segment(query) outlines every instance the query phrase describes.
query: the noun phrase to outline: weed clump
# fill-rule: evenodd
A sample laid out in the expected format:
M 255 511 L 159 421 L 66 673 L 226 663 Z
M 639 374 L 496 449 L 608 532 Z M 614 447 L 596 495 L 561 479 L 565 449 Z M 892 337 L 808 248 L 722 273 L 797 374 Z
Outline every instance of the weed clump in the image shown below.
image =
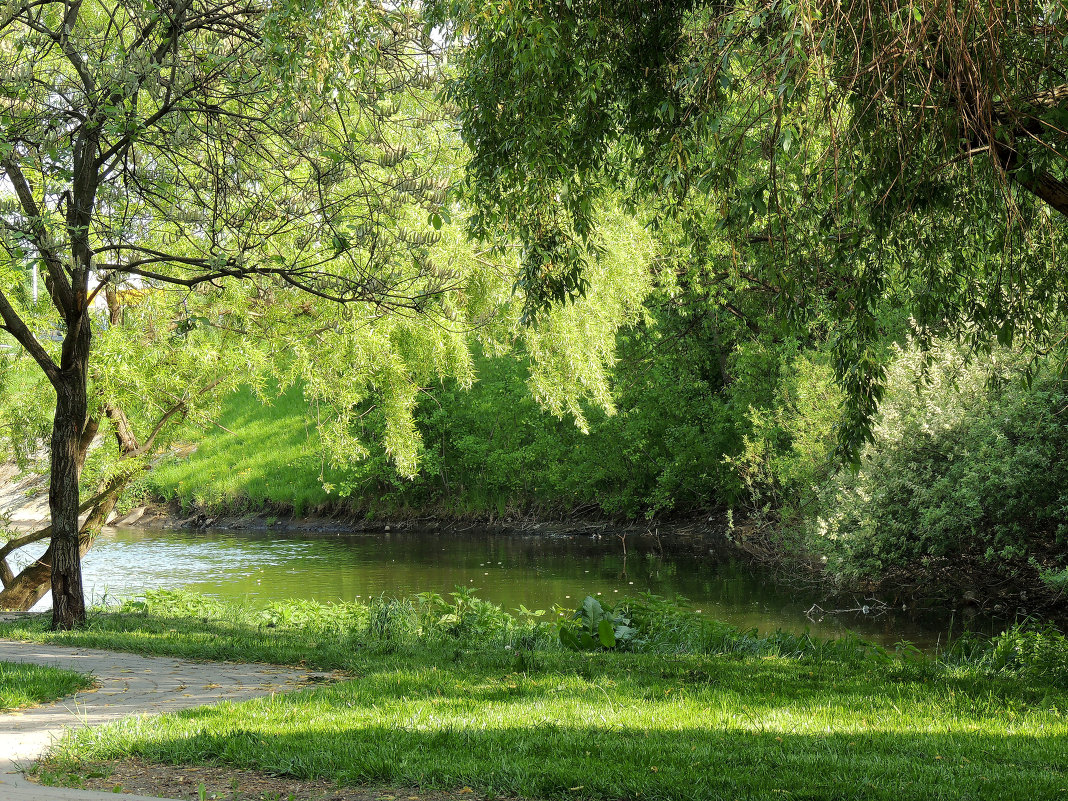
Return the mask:
M 738 628 L 694 612 L 683 600 L 644 594 L 608 605 L 589 597 L 576 608 L 529 609 L 523 606 L 511 611 L 480 598 L 468 587 L 444 595 L 430 592 L 407 598 L 376 597 L 363 601 L 324 603 L 306 600 L 279 601 L 262 608 L 243 606 L 180 590 L 156 590 L 91 616 L 91 625 L 82 632 L 48 632 L 45 619 L 0 625 L 4 636 L 22 636 L 40 640 L 190 657 L 297 664 L 323 669 L 352 669 L 362 653 L 422 652 L 443 654 L 476 653 L 531 665 L 530 653 L 622 652 L 668 656 L 726 658 L 737 661 L 770 659 L 817 664 L 834 664 L 881 671 L 895 680 L 929 678 L 942 674 L 1018 679 L 1055 687 L 1068 686 L 1068 638 L 1053 626 L 1021 623 L 992 638 L 965 633 L 933 652 L 923 652 L 905 641 L 887 649 L 851 635 L 826 640 L 803 633 Z

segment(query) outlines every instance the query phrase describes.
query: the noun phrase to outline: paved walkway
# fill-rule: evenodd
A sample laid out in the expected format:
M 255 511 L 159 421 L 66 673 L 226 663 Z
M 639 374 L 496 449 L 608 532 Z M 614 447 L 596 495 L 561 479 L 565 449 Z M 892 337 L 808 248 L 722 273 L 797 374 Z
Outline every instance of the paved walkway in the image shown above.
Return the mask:
M 0 801 L 102 801 L 116 798 L 115 794 L 44 787 L 27 781 L 21 773 L 46 752 L 53 740 L 66 729 L 97 724 L 136 714 L 150 714 L 208 704 L 223 700 L 244 700 L 265 694 L 290 691 L 311 678 L 324 678 L 327 674 L 256 664 L 198 662 L 166 657 L 148 657 L 99 650 L 35 644 L 0 640 L 0 661 L 26 662 L 63 668 L 94 675 L 98 687 L 61 700 L 55 704 L 0 715 Z M 120 797 L 133 801 L 146 797 L 126 795 Z

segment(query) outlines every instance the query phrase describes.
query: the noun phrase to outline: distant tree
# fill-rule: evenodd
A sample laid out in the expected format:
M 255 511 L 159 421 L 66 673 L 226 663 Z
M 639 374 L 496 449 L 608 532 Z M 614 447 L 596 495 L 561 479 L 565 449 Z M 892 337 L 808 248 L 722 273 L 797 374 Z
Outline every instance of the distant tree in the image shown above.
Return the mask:
M 54 627 L 69 628 L 86 620 L 79 556 L 113 507 L 117 492 L 145 461 L 170 423 L 202 407 L 210 391 L 230 387 L 273 359 L 293 376 L 312 367 L 293 363 L 321 352 L 362 363 L 364 372 L 347 377 L 353 398 L 380 380 L 395 411 L 394 445 L 402 440 L 419 378 L 435 370 L 464 369 L 465 357 L 452 339 L 442 346 L 441 326 L 457 316 L 459 274 L 429 257 L 448 176 L 438 155 L 439 115 L 429 100 L 438 62 L 433 42 L 421 34 L 416 14 L 403 4 L 174 0 L 148 4 L 127 0 L 25 0 L 0 7 L 0 243 L 0 317 L 6 330 L 49 382 L 55 405 L 51 431 L 48 551 L 23 577 L 15 577 L 4 560 L 21 538 L 0 549 L 0 578 L 17 605 L 40 593 L 44 569 L 50 575 Z M 79 496 L 79 479 L 92 441 L 101 429 L 111 429 L 119 461 L 88 500 Z M 383 332 L 374 353 L 356 354 L 352 334 L 363 326 Z M 319 385 L 335 378 L 342 365 L 317 364 Z M 34 272 L 43 277 L 43 303 L 31 295 Z M 51 403 L 43 392 L 23 395 L 23 403 Z M 90 512 L 84 527 L 79 528 L 79 510 Z
M 925 340 L 940 331 L 964 338 L 977 350 L 1014 339 L 1041 351 L 1063 339 L 1068 283 L 1060 254 L 1068 241 L 1068 9 L 1063 2 L 893 2 L 655 0 L 639 3 L 616 0 L 430 0 L 429 15 L 456 47 L 447 95 L 458 105 L 463 137 L 473 154 L 467 169 L 475 232 L 490 239 L 504 232 L 525 245 L 521 284 L 529 291 L 530 313 L 582 292 L 588 242 L 592 242 L 597 196 L 621 189 L 636 203 L 656 205 L 660 220 L 677 217 L 704 281 L 720 285 L 719 303 L 752 288 L 776 300 L 781 317 L 830 325 L 838 376 L 847 392 L 848 419 L 840 440 L 846 454 L 854 454 L 871 433 L 871 421 L 882 392 L 881 305 L 902 303 Z

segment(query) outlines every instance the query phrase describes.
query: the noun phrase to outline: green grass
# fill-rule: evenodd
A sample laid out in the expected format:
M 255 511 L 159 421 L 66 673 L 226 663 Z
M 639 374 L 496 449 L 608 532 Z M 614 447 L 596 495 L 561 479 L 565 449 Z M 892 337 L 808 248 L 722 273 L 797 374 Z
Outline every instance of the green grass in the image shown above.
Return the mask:
M 307 405 L 299 388 L 293 388 L 274 399 L 267 407 L 247 388 L 226 399 L 217 425 L 192 433 L 199 446 L 191 456 L 163 461 L 148 477 L 149 488 L 160 497 L 178 500 L 186 510 L 194 507 L 230 511 L 260 511 L 265 505 L 294 510 L 297 514 L 332 500 L 322 485 L 324 467 L 321 461 L 317 430 L 307 417 Z M 327 481 L 333 476 L 328 468 L 325 475 Z
M 51 635 L 40 622 L 5 626 L 0 634 L 150 652 L 265 660 L 347 670 L 351 678 L 338 684 L 241 704 L 225 704 L 149 719 L 135 719 L 70 735 L 56 753 L 63 766 L 132 756 L 176 765 L 216 763 L 302 778 L 325 777 L 346 784 L 386 784 L 448 789 L 467 786 L 484 793 L 543 798 L 752 799 L 1040 799 L 1068 797 L 1068 645 L 1054 630 L 1013 631 L 992 642 L 966 641 L 935 659 L 905 647 L 897 655 L 851 640 L 824 642 L 783 634 L 761 637 L 696 618 L 653 598 L 626 606 L 641 641 L 632 651 L 567 652 L 548 617 L 511 616 L 466 594 L 357 605 L 281 604 L 257 612 L 177 593 L 158 593 L 116 614 L 99 614 L 88 631 Z
M 885 674 L 826 665 L 816 669 L 783 659 L 731 660 L 691 656 L 668 661 L 647 655 L 547 655 L 520 665 L 508 655 L 404 650 L 391 654 L 367 654 L 356 662 L 359 677 L 335 686 L 248 703 L 207 708 L 151 720 L 133 720 L 101 730 L 80 732 L 61 746 L 62 759 L 112 759 L 132 754 L 154 761 L 200 764 L 213 761 L 297 777 L 329 777 L 348 784 L 382 783 L 439 787 L 473 786 L 484 792 L 519 796 L 684 799 L 757 797 L 824 798 L 859 797 L 881 798 L 1060 797 L 1068 786 L 1068 743 L 1062 703 L 1003 685 L 987 686 L 964 680 L 942 680 L 936 688 L 911 679 L 885 684 Z
M 92 677 L 74 672 L 50 667 L 4 662 L 0 662 L 0 712 L 47 703 L 93 685 Z
M 224 398 L 217 426 L 189 428 L 183 438 L 197 443 L 196 451 L 161 461 L 143 481 L 143 490 L 153 498 L 177 502 L 186 513 L 196 510 L 211 514 L 221 514 L 271 511 L 299 515 L 321 508 L 390 519 L 432 515 L 451 518 L 503 516 L 512 508 L 509 494 L 499 488 L 485 488 L 479 476 L 467 474 L 462 465 L 449 465 L 449 474 L 461 490 L 446 493 L 433 478 L 428 485 L 399 478 L 379 444 L 371 443 L 372 456 L 356 466 L 342 471 L 325 462 L 315 418 L 299 387 L 293 387 L 265 404 L 250 388 L 240 390 Z

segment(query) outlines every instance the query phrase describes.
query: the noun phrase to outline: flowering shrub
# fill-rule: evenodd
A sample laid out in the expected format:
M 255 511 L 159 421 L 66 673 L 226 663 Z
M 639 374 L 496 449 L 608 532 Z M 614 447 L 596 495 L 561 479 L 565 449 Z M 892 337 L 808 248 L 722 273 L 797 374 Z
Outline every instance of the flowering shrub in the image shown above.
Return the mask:
M 1061 379 L 1041 370 L 1029 387 L 1019 380 L 1024 357 L 999 349 L 987 360 L 967 362 L 955 346 L 938 343 L 926 356 L 915 347 L 897 348 L 888 375 L 888 386 L 874 443 L 866 448 L 859 471 L 842 470 L 822 487 L 819 494 L 819 512 L 806 520 L 808 546 L 826 558 L 830 570 L 847 578 L 876 576 L 890 567 L 916 566 L 928 558 L 970 556 L 994 563 L 1025 564 L 1038 553 L 1045 568 L 1059 567 L 1068 533 L 1068 417 L 1068 392 Z

